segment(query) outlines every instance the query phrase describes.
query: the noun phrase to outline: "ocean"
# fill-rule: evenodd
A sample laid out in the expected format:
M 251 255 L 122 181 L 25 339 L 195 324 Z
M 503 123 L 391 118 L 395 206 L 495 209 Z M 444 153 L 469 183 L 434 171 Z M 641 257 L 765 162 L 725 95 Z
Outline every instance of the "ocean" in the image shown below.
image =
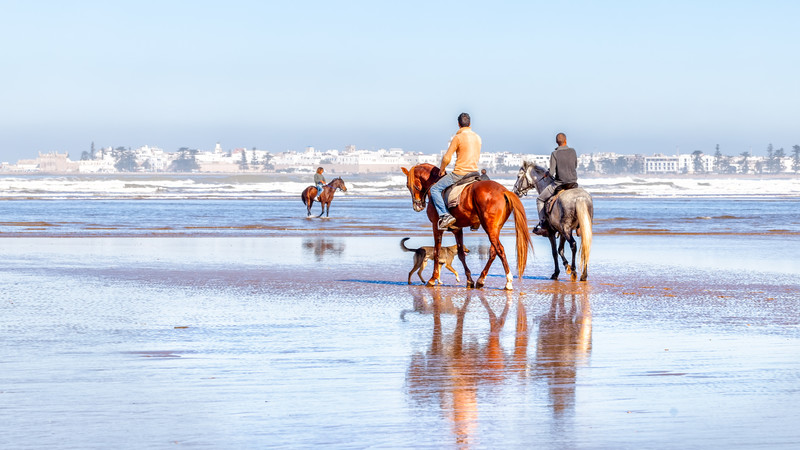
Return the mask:
M 371 235 L 428 234 L 429 224 L 423 213 L 414 213 L 403 175 L 363 175 L 344 177 L 348 190 L 336 192 L 327 218 L 317 221 L 321 206 L 315 202 L 309 219 L 299 193 L 309 184 L 306 175 L 206 175 L 0 176 L 0 237 L 32 236 L 39 237 L 100 236 L 132 237 L 144 236 L 234 236 Z M 763 179 L 747 178 L 626 178 L 592 178 L 581 180 L 581 185 L 594 196 L 595 208 L 595 234 L 671 234 L 800 235 L 800 178 Z M 535 198 L 531 194 L 523 199 L 530 222 L 535 220 Z M 509 176 L 495 179 L 509 189 L 515 180 Z M 514 229 L 508 224 L 503 232 L 510 233 Z

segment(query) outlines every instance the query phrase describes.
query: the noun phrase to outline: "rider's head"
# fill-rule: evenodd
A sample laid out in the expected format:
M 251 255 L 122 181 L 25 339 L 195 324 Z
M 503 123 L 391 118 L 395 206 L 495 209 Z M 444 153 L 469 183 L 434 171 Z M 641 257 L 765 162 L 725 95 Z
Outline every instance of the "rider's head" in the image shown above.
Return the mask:
M 323 167 L 318 167 L 317 169 L 317 173 L 322 173 L 324 171 Z
M 459 127 L 469 127 L 471 122 L 470 117 L 468 113 L 461 113 L 458 117 L 458 121 Z
M 565 146 L 567 143 L 566 135 L 563 133 L 558 133 L 556 137 L 556 143 L 560 146 Z

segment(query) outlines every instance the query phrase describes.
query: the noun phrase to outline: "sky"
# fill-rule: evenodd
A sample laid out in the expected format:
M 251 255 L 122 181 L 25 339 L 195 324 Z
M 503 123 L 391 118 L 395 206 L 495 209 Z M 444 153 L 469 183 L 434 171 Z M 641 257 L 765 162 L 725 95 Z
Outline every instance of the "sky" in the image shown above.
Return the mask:
M 800 2 L 790 1 L 489 1 L 196 1 L 0 1 L 0 162 L 35 157 L 38 152 L 68 152 L 73 160 L 92 145 L 134 148 L 149 144 L 171 152 L 183 147 L 211 150 L 218 141 L 224 149 L 244 147 L 268 150 L 341 149 L 350 144 L 366 149 L 395 148 L 434 154 L 442 150 L 458 128 L 456 118 L 461 111 L 471 113 L 473 130 L 483 137 L 483 151 L 545 154 L 553 150 L 555 133 L 564 132 L 578 153 L 609 152 L 633 154 L 713 152 L 718 143 L 723 154 L 765 154 L 768 143 L 787 152 L 800 141 L 800 25 Z

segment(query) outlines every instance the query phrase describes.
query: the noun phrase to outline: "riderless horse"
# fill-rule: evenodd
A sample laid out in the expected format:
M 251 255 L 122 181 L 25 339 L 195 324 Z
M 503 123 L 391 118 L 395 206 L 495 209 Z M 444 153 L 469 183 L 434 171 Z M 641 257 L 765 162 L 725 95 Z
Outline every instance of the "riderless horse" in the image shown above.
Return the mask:
M 526 266 L 528 248 L 532 247 L 524 207 L 520 199 L 495 181 L 487 180 L 474 182 L 463 189 L 458 206 L 451 208 L 450 213 L 457 219 L 450 230 L 454 234 L 458 248 L 458 255 L 464 268 L 467 280 L 467 288 L 483 287 L 486 277 L 495 257 L 500 256 L 506 276 L 505 289 L 512 289 L 512 277 L 503 246 L 500 242 L 500 231 L 513 211 L 516 233 L 516 248 L 518 276 L 521 280 Z M 489 258 L 477 281 L 473 282 L 472 276 L 466 262 L 463 241 L 463 230 L 464 226 L 476 231 L 480 226 L 487 232 L 491 245 Z M 429 164 L 419 164 L 410 169 L 402 168 L 407 177 L 407 187 L 412 197 L 413 209 L 418 212 L 426 208 L 426 203 L 430 195 L 429 191 L 432 185 L 441 178 L 439 168 Z M 435 243 L 433 260 L 438 261 L 441 245 L 443 231 L 438 229 L 438 215 L 432 202 L 427 204 L 427 215 L 431 223 Z M 439 275 L 439 265 L 434 263 L 434 271 L 427 285 L 432 287 Z
M 317 217 L 321 217 L 324 213 L 328 218 L 329 208 L 337 189 L 340 189 L 345 192 L 347 191 L 345 184 L 341 177 L 337 177 L 323 187 L 323 191 L 319 201 L 322 207 L 321 214 Z M 307 216 L 311 215 L 310 211 L 313 203 L 317 196 L 318 192 L 316 186 L 309 186 L 304 189 L 301 195 L 302 202 L 307 206 Z
M 578 187 L 557 192 L 545 206 L 547 222 L 545 227 L 551 246 L 555 269 L 550 279 L 556 280 L 560 272 L 558 262 L 558 255 L 560 255 L 564 266 L 574 282 L 577 278 L 577 270 L 575 264 L 577 246 L 572 234 L 576 230 L 581 239 L 580 259 L 581 281 L 585 281 L 588 275 L 587 271 L 592 239 L 593 204 L 591 195 L 582 188 Z M 555 181 L 547 170 L 533 163 L 525 161 L 519 171 L 513 192 L 520 197 L 526 195 L 527 191 L 533 188 L 540 192 Z M 572 255 L 572 265 L 568 264 L 564 251 L 565 242 L 569 242 Z M 559 244 L 556 248 L 556 235 L 559 235 Z

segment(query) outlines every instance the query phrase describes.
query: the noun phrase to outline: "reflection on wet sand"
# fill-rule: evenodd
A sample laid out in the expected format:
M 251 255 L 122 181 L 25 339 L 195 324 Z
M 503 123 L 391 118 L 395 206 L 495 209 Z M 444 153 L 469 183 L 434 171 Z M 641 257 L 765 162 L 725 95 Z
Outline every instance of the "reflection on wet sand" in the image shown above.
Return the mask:
M 410 286 L 409 291 L 412 296 L 413 301 L 413 305 L 412 309 L 406 309 L 402 311 L 400 317 L 404 322 L 406 319 L 406 315 L 410 313 L 429 314 L 434 314 L 434 305 L 426 299 L 424 294 L 429 291 L 427 288 L 420 286 Z M 438 308 L 439 314 L 457 314 L 459 310 L 453 303 L 452 295 L 445 295 Z
M 504 307 L 499 316 L 495 314 L 483 292 L 469 291 L 461 307 L 455 307 L 456 324 L 451 335 L 443 331 L 442 314 L 450 312 L 439 288 L 423 290 L 419 288 L 419 296 L 427 292 L 432 292 L 433 333 L 430 347 L 427 352 L 412 355 L 407 374 L 408 393 L 413 400 L 421 404 L 436 403 L 452 426 L 453 435 L 458 446 L 467 446 L 479 443 L 476 433 L 479 424 L 478 391 L 481 386 L 502 383 L 510 374 L 517 373 L 524 375 L 527 367 L 527 350 L 528 334 L 525 307 L 520 299 L 517 303 L 517 320 L 515 348 L 510 357 L 505 356 L 499 337 L 513 300 L 511 292 L 507 292 Z M 464 320 L 473 296 L 477 295 L 489 314 L 489 335 L 486 343 L 464 342 Z
M 316 262 L 321 262 L 327 254 L 334 256 L 341 256 L 345 249 L 345 244 L 343 240 L 339 239 L 330 239 L 322 237 L 315 238 L 304 238 L 302 243 L 303 251 L 314 254 Z
M 551 294 L 550 310 L 539 319 L 536 356 L 536 373 L 546 380 L 554 417 L 554 424 L 561 423 L 562 416 L 568 412 L 574 412 L 577 369 L 588 364 L 591 350 L 591 308 L 589 298 L 589 288 L 584 284 L 574 284 L 556 284 Z M 569 300 L 569 307 L 565 304 Z
M 535 360 L 531 366 L 528 356 L 529 339 L 530 335 L 526 307 L 521 294 L 517 294 L 514 346 L 510 351 L 504 349 L 500 338 L 514 299 L 512 292 L 505 292 L 505 302 L 498 314 L 491 304 L 497 297 L 488 297 L 484 291 L 468 291 L 462 306 L 456 306 L 451 299 L 438 288 L 432 290 L 420 287 L 410 288 L 417 313 L 433 314 L 433 332 L 430 346 L 427 351 L 413 354 L 407 372 L 407 387 L 410 398 L 424 407 L 437 406 L 451 425 L 455 443 L 461 447 L 481 445 L 478 431 L 480 427 L 479 394 L 484 391 L 491 394 L 490 387 L 503 385 L 520 390 L 511 395 L 525 395 L 525 385 L 541 381 L 546 385 L 553 416 L 552 423 L 557 432 L 563 432 L 565 413 L 574 412 L 577 371 L 588 363 L 591 350 L 591 311 L 588 287 L 584 284 L 564 284 L 558 283 L 546 292 L 550 305 L 548 311 L 538 319 L 538 328 Z M 488 316 L 489 326 L 487 340 L 465 338 L 465 318 L 473 297 L 478 297 Z M 455 315 L 455 324 L 450 334 L 443 328 L 443 317 L 447 314 Z M 431 296 L 430 303 L 425 298 L 426 294 Z

